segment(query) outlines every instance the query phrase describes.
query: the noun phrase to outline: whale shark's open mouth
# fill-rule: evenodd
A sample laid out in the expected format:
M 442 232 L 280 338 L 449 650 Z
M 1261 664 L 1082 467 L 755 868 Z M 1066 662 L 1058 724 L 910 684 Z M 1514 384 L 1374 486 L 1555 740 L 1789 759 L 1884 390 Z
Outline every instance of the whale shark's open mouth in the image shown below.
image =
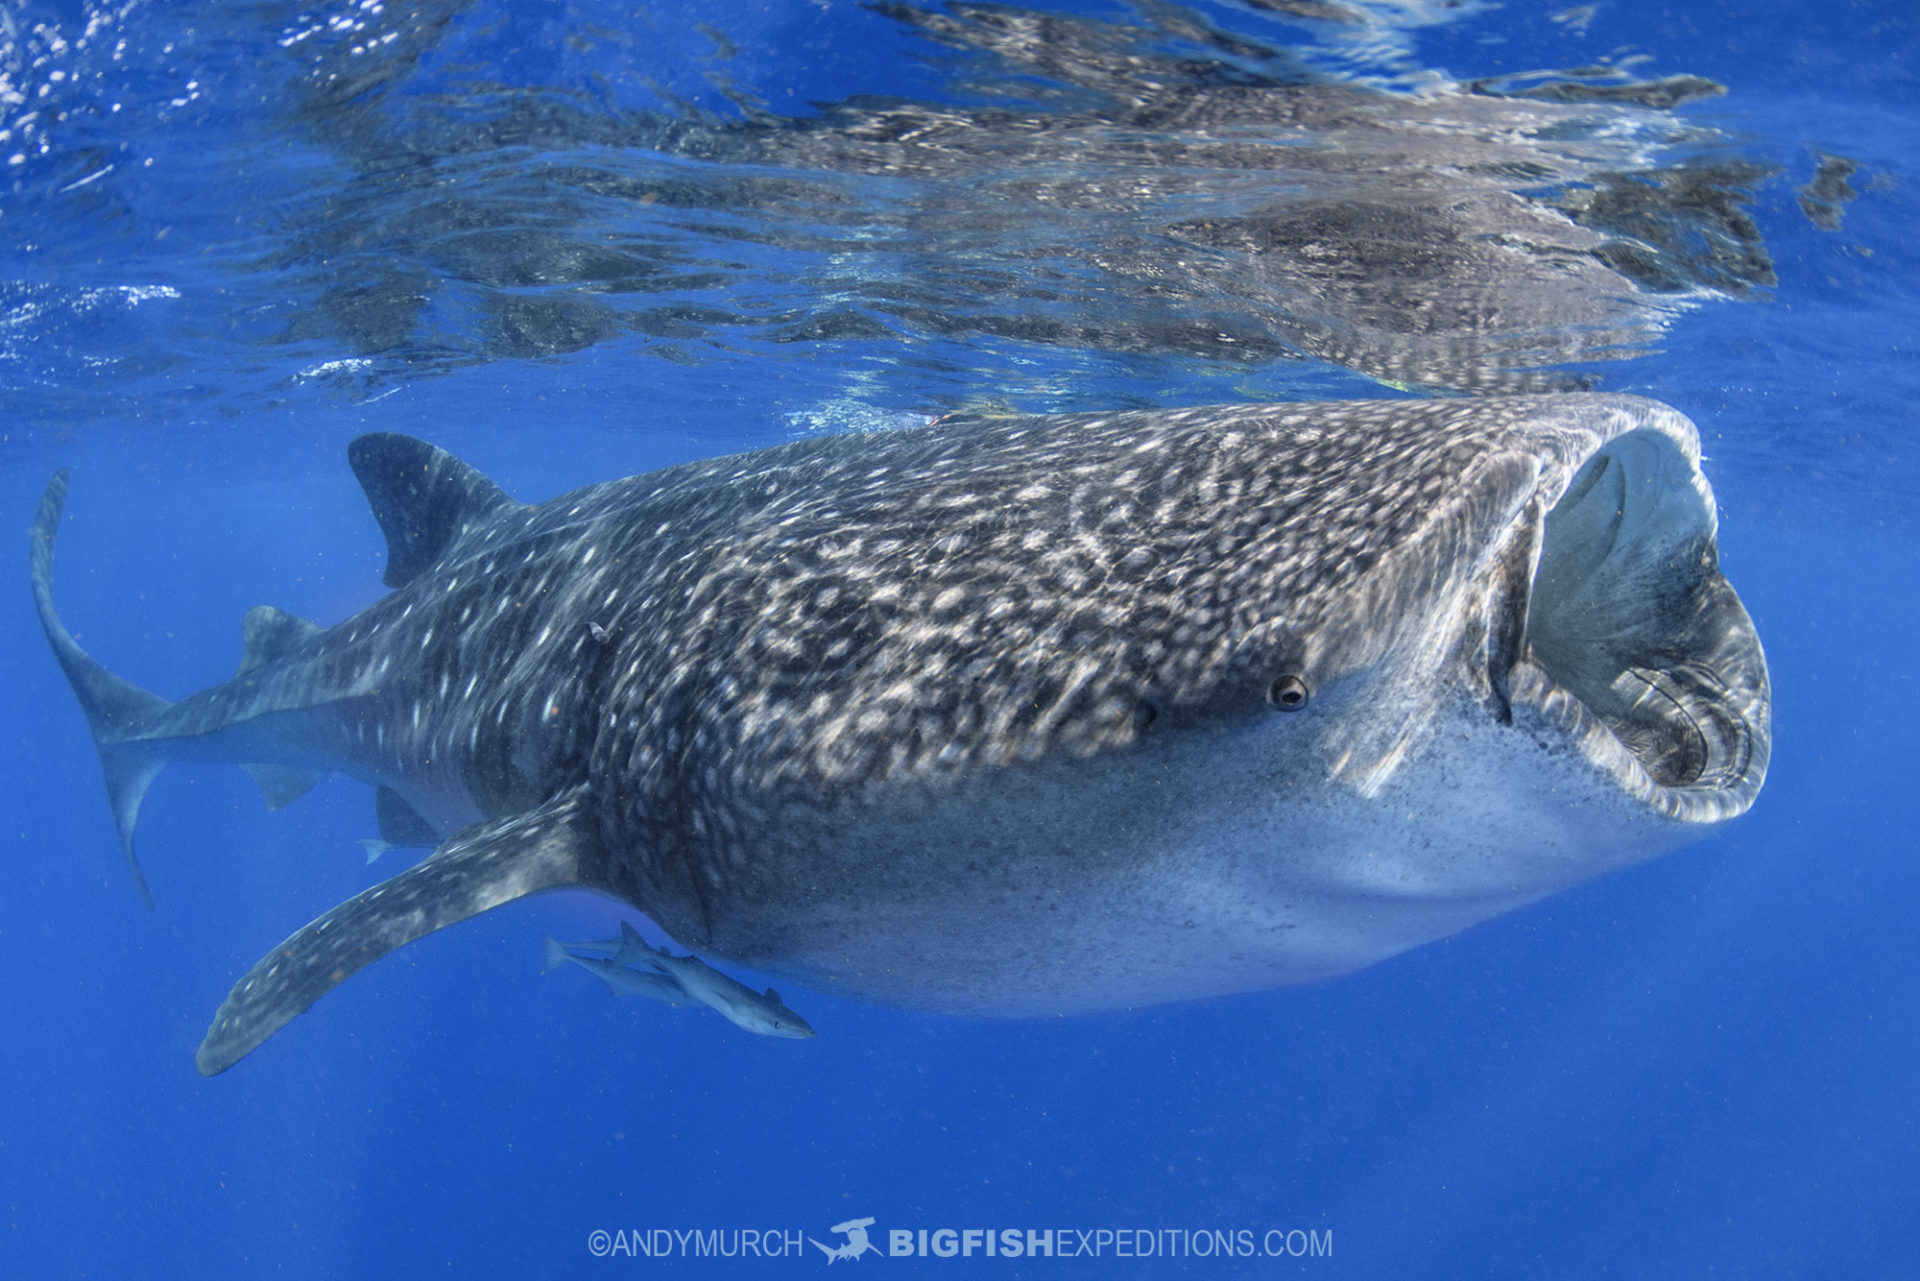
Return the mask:
M 1712 494 L 1678 441 L 1657 429 L 1626 432 L 1587 460 L 1546 517 L 1526 625 L 1531 661 L 1515 667 L 1513 696 L 1568 717 L 1585 753 L 1644 799 L 1677 818 L 1713 822 L 1746 810 L 1764 777 L 1769 743 L 1767 671 L 1759 640 L 1741 602 L 1719 570 Z M 1555 685 L 1579 706 L 1556 706 Z

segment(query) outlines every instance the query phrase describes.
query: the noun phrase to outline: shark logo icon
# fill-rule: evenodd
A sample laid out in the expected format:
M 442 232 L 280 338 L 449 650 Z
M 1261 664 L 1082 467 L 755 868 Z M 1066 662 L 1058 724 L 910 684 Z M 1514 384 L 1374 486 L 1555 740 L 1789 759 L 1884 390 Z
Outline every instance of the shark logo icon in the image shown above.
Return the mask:
M 831 1247 L 809 1237 L 809 1241 L 824 1253 L 829 1264 L 843 1260 L 857 1260 L 866 1252 L 881 1253 L 870 1240 L 867 1229 L 876 1221 L 872 1216 L 846 1221 L 833 1226 L 831 1231 L 845 1236 L 846 1240 L 842 1245 Z

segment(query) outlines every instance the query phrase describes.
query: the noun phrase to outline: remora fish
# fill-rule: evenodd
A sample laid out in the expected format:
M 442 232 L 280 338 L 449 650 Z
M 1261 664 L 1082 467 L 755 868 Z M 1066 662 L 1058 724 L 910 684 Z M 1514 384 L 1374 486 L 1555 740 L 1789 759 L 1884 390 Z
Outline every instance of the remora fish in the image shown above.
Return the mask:
M 692 956 L 680 957 L 648 945 L 628 923 L 622 921 L 620 946 L 613 962 L 619 967 L 644 967 L 655 976 L 670 982 L 686 997 L 710 1007 L 740 1028 L 757 1034 L 788 1038 L 811 1038 L 816 1034 L 804 1018 L 785 1006 L 777 991 L 769 987 L 764 993 L 756 992 Z
M 543 938 L 543 975 L 571 963 L 600 978 L 613 995 L 634 995 L 647 997 L 671 1005 L 677 1005 L 692 1000 L 674 979 L 651 970 L 635 970 L 622 963 L 599 958 L 571 954 L 566 945 L 548 935 Z
M 753 1033 L 793 1039 L 810 1038 L 817 1035 L 805 1019 L 785 1006 L 775 989 L 760 994 L 693 957 L 680 957 L 650 947 L 628 923 L 622 921 L 620 938 L 567 945 L 549 935 L 544 938 L 543 974 L 570 962 L 602 979 L 612 993 L 646 996 L 669 1004 L 694 1003 L 707 1005 L 736 1025 Z M 573 949 L 613 950 L 612 959 L 572 954 Z
M 1758 637 L 1717 565 L 1716 516 L 1691 424 L 1669 408 L 1629 396 L 1274 405 L 944 422 L 886 434 L 817 438 L 589 487 L 529 508 L 439 449 L 391 434 L 359 438 L 349 456 L 389 540 L 389 597 L 331 629 L 256 608 L 237 678 L 171 705 L 116 678 L 82 652 L 53 611 L 49 573 L 66 478 L 51 483 L 33 532 L 32 581 L 44 628 L 90 719 L 127 856 L 141 795 L 170 758 L 245 762 L 276 802 L 328 768 L 378 784 L 383 815 L 439 834 L 431 856 L 301 928 L 238 981 L 196 1055 L 203 1073 L 223 1071 L 364 964 L 423 934 L 544 888 L 586 886 L 633 905 L 687 947 L 827 990 L 914 1007 L 1006 1016 L 1084 1011 L 1270 987 L 1348 972 L 1605 871 L 1670 849 L 1747 810 L 1762 782 L 1770 745 L 1768 680 Z

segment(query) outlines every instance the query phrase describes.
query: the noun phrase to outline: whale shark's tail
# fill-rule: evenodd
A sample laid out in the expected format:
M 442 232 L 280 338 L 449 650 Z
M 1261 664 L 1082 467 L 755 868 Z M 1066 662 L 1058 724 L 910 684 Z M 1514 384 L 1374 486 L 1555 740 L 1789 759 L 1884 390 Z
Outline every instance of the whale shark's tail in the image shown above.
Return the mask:
M 139 731 L 165 713 L 172 704 L 109 672 L 82 649 L 61 621 L 53 604 L 51 581 L 54 545 L 68 487 L 68 472 L 64 468 L 54 476 L 44 494 L 31 533 L 30 576 L 36 608 L 50 644 L 85 713 L 100 758 L 117 833 L 130 871 L 149 908 L 154 900 L 133 851 L 133 831 L 143 797 L 168 760 L 160 749 L 138 738 Z
M 117 833 L 132 876 L 149 907 L 154 900 L 134 854 L 133 835 L 141 804 L 153 780 L 171 760 L 200 752 L 224 726 L 201 715 L 182 718 L 177 714 L 192 704 L 171 703 L 115 675 L 87 654 L 63 624 L 52 600 L 52 569 L 54 546 L 68 488 L 68 473 L 64 468 L 53 477 L 44 493 L 30 536 L 30 579 L 37 611 L 46 636 L 85 713 L 100 759 Z M 244 616 L 241 676 L 290 652 L 325 629 L 270 606 L 256 606 Z M 303 795 L 322 775 L 303 765 L 237 761 L 254 780 L 269 809 L 278 809 Z M 388 804 L 382 799 L 383 838 L 395 843 L 421 843 L 413 829 L 397 837 L 386 829 Z M 208 759 L 235 760 L 232 756 L 216 755 Z M 183 745 L 198 740 L 198 751 Z

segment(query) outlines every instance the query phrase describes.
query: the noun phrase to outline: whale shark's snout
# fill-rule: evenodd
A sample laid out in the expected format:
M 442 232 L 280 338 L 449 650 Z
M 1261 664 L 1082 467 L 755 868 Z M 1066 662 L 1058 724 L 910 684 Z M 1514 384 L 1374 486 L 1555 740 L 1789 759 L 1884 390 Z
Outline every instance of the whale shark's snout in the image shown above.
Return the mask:
M 1769 753 L 1769 680 L 1760 640 L 1736 593 L 1719 570 L 1715 505 L 1690 438 L 1647 427 L 1614 438 L 1585 461 L 1545 517 L 1525 615 L 1526 644 L 1507 680 L 1508 693 L 1561 716 L 1586 755 L 1635 796 L 1675 819 L 1710 822 L 1735 816 L 1749 807 L 1765 776 Z

